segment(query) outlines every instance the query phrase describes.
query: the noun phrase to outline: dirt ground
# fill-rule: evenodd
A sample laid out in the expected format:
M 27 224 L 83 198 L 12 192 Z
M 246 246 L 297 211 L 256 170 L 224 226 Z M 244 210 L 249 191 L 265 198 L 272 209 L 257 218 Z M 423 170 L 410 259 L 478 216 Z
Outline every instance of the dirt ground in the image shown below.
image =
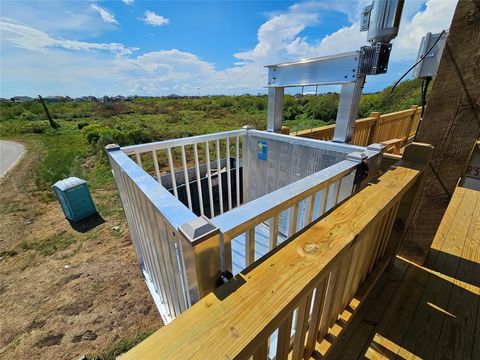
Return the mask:
M 34 170 L 41 154 L 34 143 L 25 143 L 28 151 L 18 165 L 0 180 L 0 268 L 0 359 L 77 359 L 82 353 L 90 356 L 102 354 L 122 340 L 129 339 L 140 333 L 161 327 L 162 323 L 138 268 L 126 224 L 120 211 L 102 211 L 110 206 L 109 202 L 118 202 L 114 195 L 115 188 L 97 191 L 92 195 L 106 222 L 84 233 L 74 230 L 64 217 L 57 201 L 44 201 L 44 196 L 36 191 Z M 119 203 L 111 203 L 111 207 L 119 209 Z

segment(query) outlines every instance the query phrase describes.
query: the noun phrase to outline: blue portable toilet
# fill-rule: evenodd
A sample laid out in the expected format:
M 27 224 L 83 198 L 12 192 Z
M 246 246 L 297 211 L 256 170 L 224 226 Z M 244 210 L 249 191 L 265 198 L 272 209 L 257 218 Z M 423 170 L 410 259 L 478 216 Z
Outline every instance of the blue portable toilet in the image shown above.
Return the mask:
M 66 218 L 71 221 L 76 223 L 98 212 L 97 211 L 94 204 L 86 181 L 75 177 L 70 177 L 66 179 L 58 181 L 52 186 L 52 188 L 62 208 Z

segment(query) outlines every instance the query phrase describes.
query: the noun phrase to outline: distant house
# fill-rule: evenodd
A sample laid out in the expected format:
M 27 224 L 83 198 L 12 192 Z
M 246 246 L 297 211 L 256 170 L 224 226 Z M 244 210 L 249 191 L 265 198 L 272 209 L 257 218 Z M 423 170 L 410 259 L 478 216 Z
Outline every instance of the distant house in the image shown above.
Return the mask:
M 165 96 L 165 98 L 170 99 L 178 99 L 182 97 L 180 96 L 175 94 L 172 94 Z
M 43 98 L 44 100 L 45 101 L 51 103 L 66 102 L 71 101 L 71 98 L 67 96 L 48 96 Z
M 32 98 L 28 96 L 17 96 L 10 98 L 10 100 L 15 103 L 21 103 L 34 100 Z
M 79 99 L 82 101 L 96 102 L 99 100 L 94 96 L 84 96 Z

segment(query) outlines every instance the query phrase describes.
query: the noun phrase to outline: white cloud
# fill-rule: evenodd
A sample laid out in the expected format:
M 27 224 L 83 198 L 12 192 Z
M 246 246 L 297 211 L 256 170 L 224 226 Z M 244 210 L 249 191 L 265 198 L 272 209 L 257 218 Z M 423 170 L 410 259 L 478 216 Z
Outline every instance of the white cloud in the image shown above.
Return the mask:
M 41 61 L 45 79 L 53 79 L 48 83 L 63 84 L 68 80 L 74 96 L 88 93 L 115 95 L 122 92 L 155 95 L 171 93 L 196 94 L 199 87 L 202 94 L 234 94 L 263 92 L 266 79 L 265 64 L 355 50 L 366 43 L 366 32 L 359 32 L 358 13 L 367 0 L 360 0 L 356 2 L 302 2 L 291 6 L 283 12 L 269 15 L 268 20 L 258 28 L 256 44 L 250 49 L 234 54 L 235 62 L 229 67 L 220 71 L 213 63 L 205 61 L 194 54 L 177 49 L 161 49 L 135 56 L 132 49 L 116 43 L 97 43 L 63 39 L 9 19 L 1 19 L 2 48 L 4 41 L 20 49 L 39 51 L 39 57 L 24 56 L 10 57 L 3 54 L 2 73 L 9 75 L 6 84 L 10 87 L 19 82 L 29 82 L 28 77 L 17 70 L 15 58 L 22 68 L 38 68 L 37 63 Z M 428 31 L 437 32 L 449 26 L 456 0 L 428 0 L 423 10 L 419 1 L 407 1 L 398 38 L 394 40 L 394 48 L 391 58 L 393 62 L 405 64 L 413 63 L 421 37 Z M 344 12 L 351 23 L 318 40 L 305 36 L 304 30 L 309 27 L 319 27 L 324 20 L 324 10 Z M 152 13 L 163 20 L 153 20 L 163 24 L 168 23 L 168 19 Z M 379 77 L 374 77 L 368 82 L 381 84 Z M 43 92 L 35 87 L 34 94 Z M 14 74 L 18 77 L 17 81 L 12 81 Z M 393 79 L 397 74 L 387 75 Z M 2 92 L 6 89 L 2 81 Z M 38 80 L 38 86 L 44 86 Z
M 106 9 L 97 5 L 98 4 L 91 4 L 91 9 L 92 9 L 99 13 L 102 19 L 105 23 L 114 24 L 119 24 L 114 15 Z
M 137 48 L 128 48 L 119 43 L 101 43 L 87 42 L 54 38 L 42 31 L 30 27 L 24 24 L 8 18 L 0 18 L 0 32 L 2 35 L 2 39 L 16 47 L 28 50 L 45 52 L 49 48 L 62 48 L 68 50 L 100 50 L 107 51 L 119 56 L 131 54 Z
M 134 2 L 134 0 L 121 0 L 127 5 L 132 5 Z
M 450 26 L 451 22 L 457 2 L 457 0 L 427 0 L 425 4 L 425 10 L 417 12 L 411 19 L 404 19 L 400 26 L 399 36 L 393 40 L 392 58 L 396 60 L 401 60 L 410 59 L 415 60 L 422 37 L 426 35 L 427 32 L 436 33 L 440 32 Z
M 297 55 L 294 50 L 304 47 L 306 39 L 297 36 L 307 27 L 318 23 L 318 14 L 314 13 L 307 13 L 296 11 L 273 16 L 268 21 L 261 25 L 257 33 L 258 44 L 251 50 L 238 53 L 234 55 L 237 59 L 244 61 L 262 62 L 263 64 L 281 61 L 289 57 L 289 55 Z
M 294 4 L 282 13 L 273 14 L 257 31 L 257 43 L 252 49 L 234 54 L 238 61 L 231 67 L 219 72 L 212 64 L 203 61 L 194 55 L 175 50 L 150 53 L 140 56 L 129 65 L 135 64 L 137 78 L 132 77 L 130 81 L 138 87 L 154 92 L 167 87 L 172 91 L 196 91 L 197 87 L 201 88 L 203 93 L 226 93 L 257 92 L 265 86 L 266 72 L 264 65 L 272 63 L 308 57 L 320 56 L 359 49 L 362 45 L 366 45 L 367 33 L 359 31 L 359 18 L 360 10 L 371 1 L 361 0 L 355 3 L 349 2 L 305 2 Z M 406 4 L 399 35 L 394 46 L 392 61 L 414 61 L 421 37 L 428 31 L 438 31 L 442 28 L 449 26 L 456 0 L 428 0 L 425 9 L 420 13 L 421 1 L 411 1 Z M 318 25 L 322 20 L 322 10 L 330 10 L 344 12 L 352 22 L 349 26 L 345 26 L 319 40 L 311 39 L 301 35 L 305 28 Z M 409 43 L 410 49 L 405 48 Z
M 91 38 L 99 36 L 106 31 L 110 31 L 114 29 L 112 25 L 104 22 L 98 14 L 90 8 L 91 3 L 82 1 L 70 1 L 66 2 L 62 1 L 5 1 L 1 3 L 1 16 L 16 20 L 33 28 L 39 29 L 52 35 L 78 39 L 85 37 Z
M 168 24 L 169 23 L 169 19 L 160 15 L 157 14 L 152 11 L 150 11 L 146 10 L 144 14 L 144 18 L 141 19 L 147 24 L 156 27 Z

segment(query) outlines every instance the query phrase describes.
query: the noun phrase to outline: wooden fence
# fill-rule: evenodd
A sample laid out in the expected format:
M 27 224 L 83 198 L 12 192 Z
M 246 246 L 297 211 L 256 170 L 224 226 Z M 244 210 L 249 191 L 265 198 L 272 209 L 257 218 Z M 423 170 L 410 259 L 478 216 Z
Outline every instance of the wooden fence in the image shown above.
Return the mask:
M 420 178 L 432 154 L 432 147 L 422 144 L 412 144 L 405 149 L 403 159 L 376 181 L 340 206 L 329 215 L 302 233 L 266 259 L 261 259 L 240 274 L 225 287 L 206 296 L 171 323 L 158 331 L 124 355 L 122 359 L 247 359 L 305 359 L 324 355 L 335 345 L 324 346 L 325 342 L 340 335 L 328 336 L 339 323 L 347 327 L 350 320 L 344 317 L 345 309 L 358 308 L 358 293 L 366 295 L 398 250 L 401 231 L 394 223 L 407 223 Z
M 353 135 L 352 144 L 360 146 L 367 146 L 373 143 L 379 143 L 388 142 L 392 140 L 398 140 L 396 143 L 404 144 L 408 139 L 414 136 L 420 120 L 421 108 L 416 105 L 412 105 L 410 109 L 400 111 L 386 114 L 382 114 L 379 112 L 372 112 L 369 118 L 357 119 L 355 130 Z M 290 134 L 319 140 L 332 140 L 336 125 L 329 125 L 321 127 L 299 131 Z

